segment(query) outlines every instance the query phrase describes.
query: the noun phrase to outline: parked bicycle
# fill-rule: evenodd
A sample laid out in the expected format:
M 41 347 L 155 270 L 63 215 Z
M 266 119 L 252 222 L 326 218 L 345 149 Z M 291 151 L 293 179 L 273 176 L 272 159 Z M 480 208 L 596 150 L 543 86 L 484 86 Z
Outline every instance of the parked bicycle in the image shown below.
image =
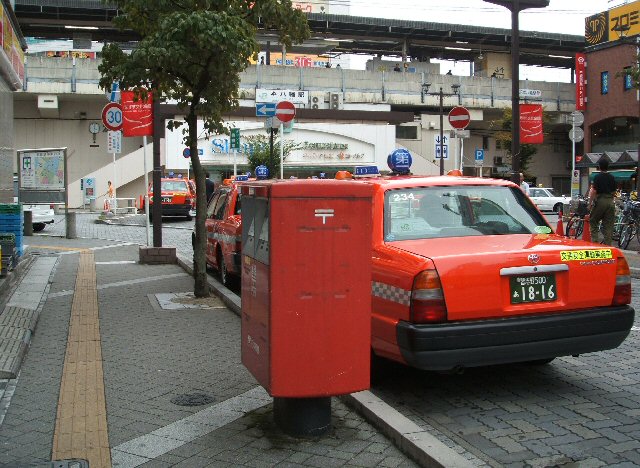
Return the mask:
M 584 197 L 578 197 L 571 200 L 570 204 L 569 219 L 566 225 L 565 232 L 565 236 L 573 238 L 581 238 L 584 228 L 584 218 L 589 212 L 589 205 L 588 198 Z
M 629 199 L 624 202 L 622 219 L 620 223 L 620 235 L 618 241 L 618 246 L 625 250 L 635 235 L 640 243 L 640 202 L 634 201 Z

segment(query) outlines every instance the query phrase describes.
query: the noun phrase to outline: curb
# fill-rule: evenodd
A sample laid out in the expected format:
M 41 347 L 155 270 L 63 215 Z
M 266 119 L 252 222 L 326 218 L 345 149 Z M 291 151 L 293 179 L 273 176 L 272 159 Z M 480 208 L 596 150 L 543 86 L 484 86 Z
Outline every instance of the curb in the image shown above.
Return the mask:
M 472 463 L 456 452 L 367 390 L 361 392 L 338 396 L 343 402 L 352 408 L 367 421 L 392 440 L 401 451 L 422 466 L 438 468 L 453 468 L 472 467 Z M 237 315 L 241 317 L 241 303 L 240 298 L 213 278 L 207 275 L 207 282 L 212 292 L 221 299 L 226 306 Z M 177 259 L 178 265 L 188 273 L 193 275 L 193 265 L 192 261 L 178 254 Z

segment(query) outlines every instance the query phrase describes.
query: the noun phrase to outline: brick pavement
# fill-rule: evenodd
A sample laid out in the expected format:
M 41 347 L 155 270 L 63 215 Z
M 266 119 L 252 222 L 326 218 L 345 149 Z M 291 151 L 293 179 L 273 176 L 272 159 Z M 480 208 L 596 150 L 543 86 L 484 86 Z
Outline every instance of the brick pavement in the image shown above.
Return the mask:
M 284 435 L 273 423 L 271 401 L 240 362 L 239 351 L 240 318 L 225 308 L 161 310 L 149 298 L 158 293 L 192 291 L 193 280 L 176 265 L 148 266 L 135 263 L 138 247 L 84 239 L 70 240 L 40 236 L 29 240 L 32 250 L 46 256 L 56 255 L 58 260 L 30 349 L 23 363 L 0 430 L 0 466 L 21 466 L 58 457 L 87 457 L 84 453 L 62 451 L 60 434 L 69 433 L 67 416 L 78 410 L 76 405 L 68 405 L 70 369 L 62 370 L 74 359 L 71 355 L 81 349 L 66 344 L 76 342 L 74 302 L 82 298 L 89 303 L 82 308 L 83 313 L 99 311 L 99 339 L 101 344 L 108 435 L 114 466 L 310 466 L 417 466 L 386 437 L 338 399 L 332 399 L 332 432 L 320 438 L 300 439 Z M 172 402 L 173 397 L 202 392 L 214 399 L 206 406 L 180 406 Z M 95 402 L 97 385 L 74 389 L 73 397 L 90 396 Z M 95 354 L 80 352 L 75 360 L 99 361 L 98 347 Z M 85 333 L 97 331 L 97 318 L 84 319 Z M 94 256 L 95 287 L 86 271 Z M 70 430 L 82 432 L 82 423 L 71 422 Z M 83 253 L 69 249 L 79 243 Z M 97 299 L 97 308 L 91 304 L 91 295 Z

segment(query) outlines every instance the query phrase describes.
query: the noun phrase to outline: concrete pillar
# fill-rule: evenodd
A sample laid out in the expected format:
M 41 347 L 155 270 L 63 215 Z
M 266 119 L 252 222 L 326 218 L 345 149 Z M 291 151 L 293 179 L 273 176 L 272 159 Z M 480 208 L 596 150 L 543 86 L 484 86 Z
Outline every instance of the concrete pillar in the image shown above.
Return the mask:
M 66 227 L 66 239 L 74 239 L 77 237 L 76 230 L 76 212 L 67 212 L 65 217 Z
M 33 236 L 33 221 L 32 211 L 28 210 L 24 210 L 24 223 L 23 232 L 24 236 Z

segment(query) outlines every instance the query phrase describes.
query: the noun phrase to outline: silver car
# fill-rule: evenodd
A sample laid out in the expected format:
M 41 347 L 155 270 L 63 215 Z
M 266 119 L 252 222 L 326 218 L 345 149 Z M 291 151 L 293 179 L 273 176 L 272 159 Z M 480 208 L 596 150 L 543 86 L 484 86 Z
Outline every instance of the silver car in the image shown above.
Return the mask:
M 54 223 L 54 212 L 53 205 L 47 204 L 23 204 L 23 211 L 32 211 L 32 224 L 34 233 L 35 232 L 43 231 L 46 225 Z M 15 175 L 13 179 L 14 195 L 13 199 L 14 203 L 18 203 L 18 179 Z

